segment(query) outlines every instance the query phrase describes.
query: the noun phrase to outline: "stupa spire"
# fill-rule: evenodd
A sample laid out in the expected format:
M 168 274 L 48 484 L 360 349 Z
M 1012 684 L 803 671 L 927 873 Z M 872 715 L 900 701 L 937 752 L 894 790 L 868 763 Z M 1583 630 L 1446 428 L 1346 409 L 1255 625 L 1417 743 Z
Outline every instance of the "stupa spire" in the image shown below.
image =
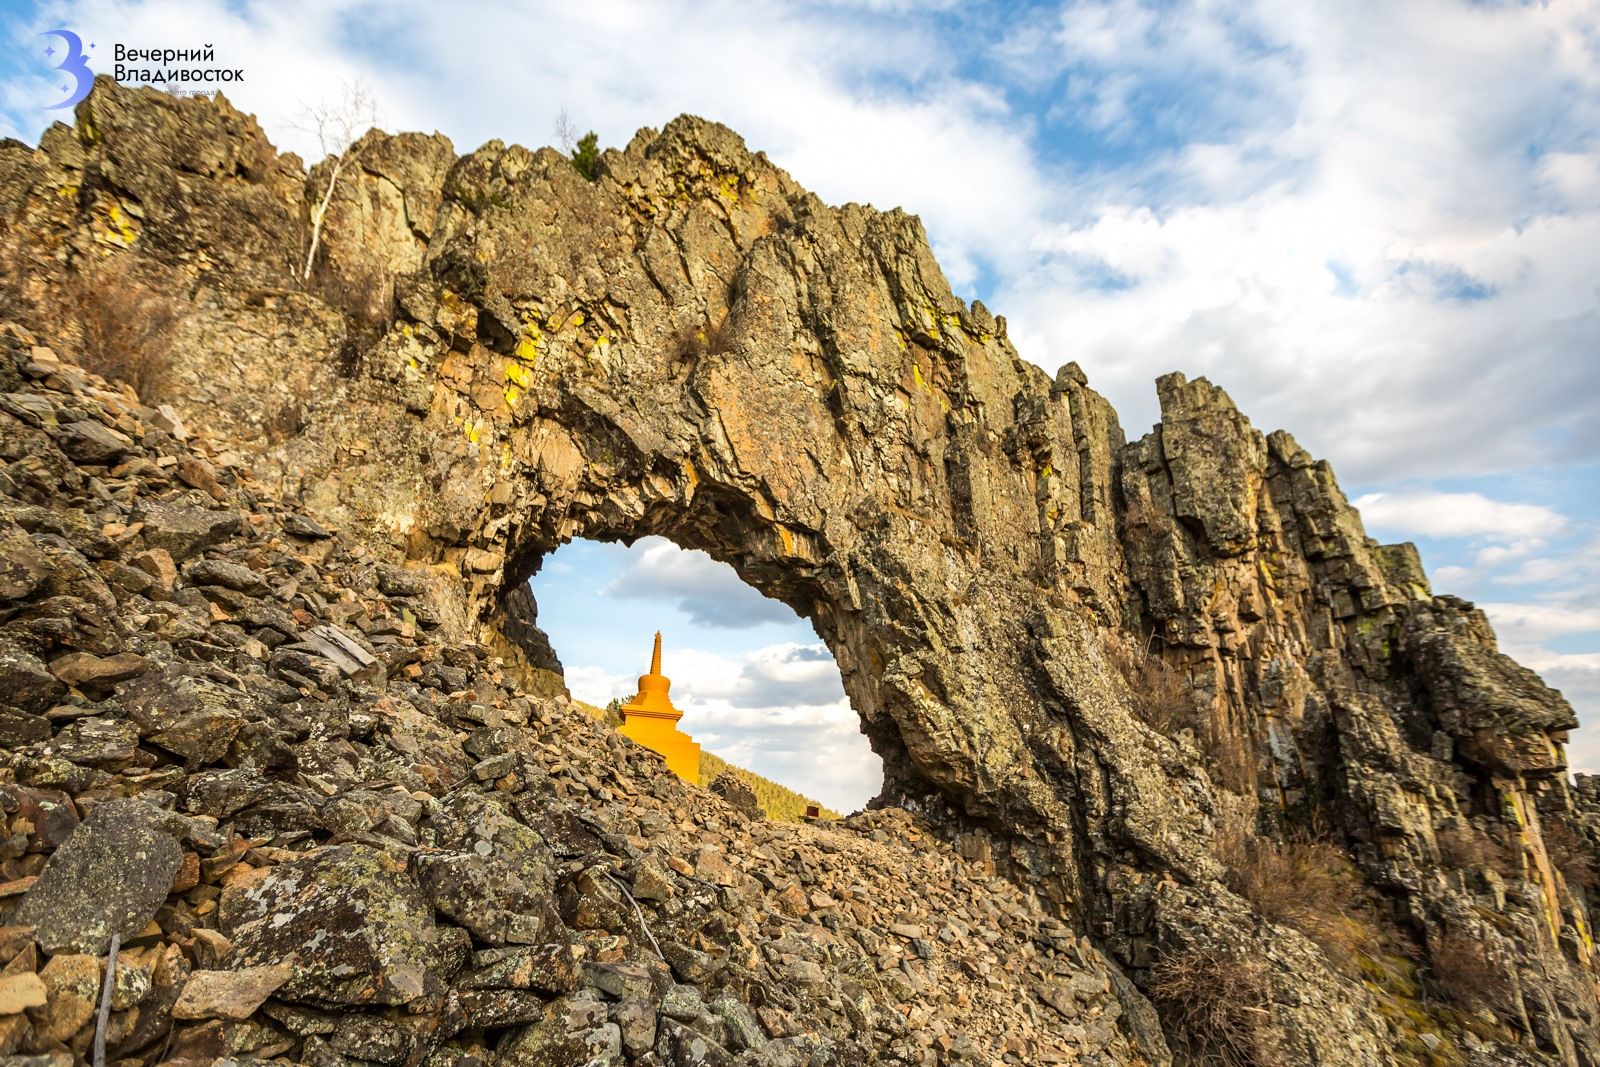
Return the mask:
M 649 672 L 639 677 L 637 693 L 620 707 L 623 721 L 619 732 L 662 755 L 673 772 L 688 781 L 698 782 L 700 749 L 690 736 L 680 731 L 676 724 L 683 714 L 672 704 L 669 694 L 670 680 L 661 673 L 662 639 L 660 631 L 655 632 Z

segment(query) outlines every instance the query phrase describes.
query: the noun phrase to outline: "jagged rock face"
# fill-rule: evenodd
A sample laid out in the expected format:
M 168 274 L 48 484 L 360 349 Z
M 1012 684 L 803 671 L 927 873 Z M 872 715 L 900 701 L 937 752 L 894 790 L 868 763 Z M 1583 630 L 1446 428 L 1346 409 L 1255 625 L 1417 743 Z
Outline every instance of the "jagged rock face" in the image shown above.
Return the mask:
M 573 536 L 628 540 L 653 533 L 708 552 L 815 623 L 886 770 L 885 802 L 923 806 L 951 836 L 979 830 L 1007 869 L 1144 981 L 1163 955 L 1219 947 L 1268 960 L 1272 1041 L 1286 1062 L 1384 1063 L 1409 1024 L 1384 1017 L 1383 992 L 1339 975 L 1305 937 L 1265 922 L 1224 886 L 1209 846 L 1222 770 L 1183 733 L 1171 738 L 1141 721 L 1104 639 L 1125 633 L 1188 677 L 1196 714 L 1239 744 L 1241 789 L 1274 826 L 1317 818 L 1334 828 L 1418 952 L 1475 937 L 1507 984 L 1499 1055 L 1571 1063 L 1600 1060 L 1586 900 L 1549 859 L 1540 820 L 1573 816 L 1560 750 L 1571 708 L 1496 650 L 1481 614 L 1429 591 L 1412 549 L 1371 543 L 1330 473 L 1281 432 L 1264 437 L 1207 381 L 1161 380 L 1162 424 L 1132 444 L 1074 364 L 1051 378 L 1017 356 L 999 318 L 952 295 L 914 217 L 821 203 L 726 129 L 685 117 L 603 155 L 598 182 L 585 181 L 560 154 L 492 143 L 458 160 L 441 138 L 371 136 L 333 195 L 321 258 L 331 276 L 392 280 L 394 322 L 352 359 L 357 328 L 292 282 L 327 164 L 296 186 L 250 124 L 225 106 L 101 87 L 81 107 L 77 130 L 53 129 L 37 153 L 12 144 L 0 151 L 9 238 L 37 261 L 97 253 L 107 197 L 146 220 L 126 245 L 151 274 L 192 287 L 203 330 L 186 334 L 185 373 L 202 398 L 230 394 L 212 416 L 243 438 L 284 367 L 318 385 L 301 435 L 261 456 L 286 491 L 327 522 L 365 530 L 379 550 L 432 569 L 433 608 L 450 633 L 505 642 L 548 671 L 521 589 L 544 555 Z M 1515 858 L 1506 872 L 1467 869 L 1443 853 L 1439 834 L 1469 831 L 1510 841 Z M 19 657 L 0 662 L 37 704 L 51 701 L 50 678 Z M 270 361 L 236 358 L 264 335 L 273 338 Z M 222 246 L 249 226 L 249 266 Z M 49 290 L 23 294 L 48 309 Z
M 1166 1062 L 1166 1046 L 1151 1007 L 1109 960 L 980 855 L 963 856 L 923 817 L 892 810 L 806 824 L 774 822 L 678 780 L 659 759 L 559 696 L 531 695 L 484 645 L 452 642 L 427 604 L 422 574 L 377 560 L 359 531 L 334 533 L 254 479 L 235 451 L 162 429 L 170 420 L 52 354 L 10 322 L 0 324 L 0 535 L 25 565 L 0 591 L 0 662 L 54 683 L 0 689 L 0 1056 L 45 1064 L 87 1063 L 97 1032 L 115 1063 L 138 1064 L 244 1058 L 295 1063 L 710 1064 L 781 1067 L 992 1062 Z M 63 448 L 93 426 L 126 439 L 116 464 L 71 461 Z M 96 1021 L 105 955 L 114 937 L 122 942 L 105 1022 Z M 39 485 L 30 477 L 44 459 L 76 477 Z

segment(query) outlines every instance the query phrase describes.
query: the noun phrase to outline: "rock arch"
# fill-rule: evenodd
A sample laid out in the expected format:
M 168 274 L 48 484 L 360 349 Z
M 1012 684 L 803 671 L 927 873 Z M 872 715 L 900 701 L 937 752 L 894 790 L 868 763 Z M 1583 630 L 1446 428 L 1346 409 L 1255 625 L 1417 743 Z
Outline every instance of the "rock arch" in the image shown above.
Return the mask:
M 1585 903 L 1548 871 L 1538 814 L 1591 820 L 1565 783 L 1561 743 L 1575 718 L 1561 697 L 1497 652 L 1481 612 L 1430 592 L 1412 550 L 1370 542 L 1330 473 L 1285 434 L 1262 435 L 1209 382 L 1161 379 L 1162 425 L 1133 444 L 1073 364 L 1050 378 L 1011 347 L 1003 320 L 952 295 L 913 216 L 820 202 L 726 128 L 685 117 L 605 154 L 592 184 L 556 152 L 490 143 L 459 159 L 443 137 L 377 135 L 329 209 L 325 264 L 339 277 L 374 271 L 394 289 L 394 322 L 354 360 L 340 356 L 359 340 L 346 315 L 296 282 L 317 175 L 276 154 L 254 123 L 223 101 L 181 100 L 100 81 L 71 128 L 55 126 L 36 149 L 0 143 L 0 236 L 25 282 L 8 295 L 48 325 L 62 297 L 46 282 L 85 257 L 128 256 L 186 307 L 177 367 L 189 416 L 257 442 L 257 462 L 326 519 L 366 533 L 377 551 L 433 570 L 440 612 L 454 631 L 492 637 L 535 560 L 568 537 L 664 534 L 732 564 L 744 579 L 817 622 L 886 766 L 891 799 L 927 805 L 953 834 L 977 833 L 1011 872 L 1143 981 L 1158 951 L 1256 952 L 1271 961 L 1273 1024 L 1288 1061 L 1384 1063 L 1389 1036 L 1369 990 L 1334 973 L 1307 939 L 1264 921 L 1221 885 L 1207 846 L 1215 795 L 1195 748 L 1141 724 L 1097 640 L 1104 631 L 1153 636 L 1211 706 L 1257 739 L 1258 800 L 1269 816 L 1291 802 L 1326 806 L 1359 864 L 1422 944 L 1452 927 L 1493 939 L 1524 980 L 1507 1014 L 1542 1053 L 1568 1064 L 1600 1058 Z M 1491 925 L 1478 918 L 1471 875 L 1442 859 L 1435 833 L 1470 818 L 1514 839 L 1532 861 Z M 305 434 L 284 443 L 261 442 L 259 412 L 290 376 L 309 385 Z

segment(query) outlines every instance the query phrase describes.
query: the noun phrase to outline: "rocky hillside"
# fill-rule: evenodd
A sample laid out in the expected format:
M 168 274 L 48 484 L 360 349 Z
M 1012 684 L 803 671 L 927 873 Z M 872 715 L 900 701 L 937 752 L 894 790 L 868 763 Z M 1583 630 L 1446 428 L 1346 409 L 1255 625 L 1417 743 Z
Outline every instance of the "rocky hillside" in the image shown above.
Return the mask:
M 792 821 L 805 817 L 808 810 L 814 808 L 822 817 L 839 818 L 839 813 L 825 807 L 820 802 L 746 769 L 735 765 L 712 753 L 702 751 L 697 784 L 711 789 L 725 775 L 734 777 L 744 788 L 740 792 L 741 798 L 747 790 L 755 809 L 768 818 Z M 614 728 L 621 725 L 622 717 L 615 700 L 605 708 L 568 696 L 572 704 Z M 736 786 L 726 783 L 716 788 L 725 793 Z
M 65 1063 L 89 1058 L 108 949 L 120 939 L 104 1040 L 112 1061 L 284 1059 L 296 1062 L 745 1064 L 1131 1061 L 1163 1045 L 1148 1008 L 1096 949 L 986 864 L 963 858 L 911 813 L 892 809 L 816 826 L 756 819 L 668 773 L 660 760 L 563 700 L 528 697 L 479 646 L 447 641 L 416 577 L 274 498 L 236 455 L 188 438 L 180 423 L 64 363 L 13 326 L 0 331 L 0 538 L 4 543 L 0 676 L 6 756 L 0 943 L 0 1053 Z
M 313 278 L 298 277 L 330 165 L 305 170 L 224 101 L 179 100 L 104 83 L 38 146 L 0 144 L 0 287 L 11 319 L 1 420 L 10 566 L 0 620 L 9 701 L 4 1041 L 33 1055 L 83 1054 L 93 1034 L 93 987 L 113 931 L 126 946 L 105 1032 L 119 1057 L 406 1061 L 491 1055 L 507 1062 L 951 1062 L 1588 1064 L 1600 1061 L 1590 903 L 1600 796 L 1565 777 L 1566 702 L 1502 654 L 1473 606 L 1431 594 L 1413 549 L 1371 542 L 1324 465 L 1281 432 L 1263 435 L 1208 381 L 1160 380 L 1161 424 L 1133 443 L 1074 364 L 1049 377 L 1011 348 L 1003 319 L 952 295 L 913 216 L 823 204 L 723 127 L 686 117 L 603 154 L 593 183 L 558 153 L 492 143 L 462 157 L 440 136 L 370 134 L 335 189 Z M 765 824 L 690 786 L 565 703 L 525 581 L 563 540 L 653 535 L 705 550 L 815 623 L 887 773 L 877 811 L 827 826 Z M 154 411 L 72 369 L 76 360 L 138 384 Z

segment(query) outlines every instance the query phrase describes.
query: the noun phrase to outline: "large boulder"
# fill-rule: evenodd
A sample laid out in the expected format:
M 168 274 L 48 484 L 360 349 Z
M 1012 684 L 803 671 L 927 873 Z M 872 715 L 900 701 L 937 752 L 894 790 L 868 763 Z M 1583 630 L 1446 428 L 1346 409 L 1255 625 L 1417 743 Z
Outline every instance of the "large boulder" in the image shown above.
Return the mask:
M 13 916 L 15 922 L 36 927 L 35 937 L 47 952 L 104 955 L 114 934 L 126 938 L 140 932 L 166 899 L 184 856 L 178 840 L 161 826 L 160 814 L 138 800 L 114 800 L 98 805 L 55 852 Z
M 227 962 L 232 969 L 293 963 L 294 975 L 277 990 L 278 997 L 334 1006 L 403 1004 L 441 991 L 441 946 L 430 906 L 402 864 L 377 848 L 344 844 L 272 868 L 256 882 L 230 888 L 221 899 L 220 929 L 233 943 Z

